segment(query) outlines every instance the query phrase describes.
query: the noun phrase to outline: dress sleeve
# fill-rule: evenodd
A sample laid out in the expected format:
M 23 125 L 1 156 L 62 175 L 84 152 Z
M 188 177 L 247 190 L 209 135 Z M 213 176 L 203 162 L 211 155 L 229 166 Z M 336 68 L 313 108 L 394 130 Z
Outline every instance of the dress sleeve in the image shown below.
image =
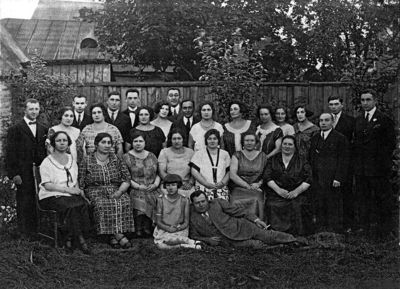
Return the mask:
M 273 138 L 274 142 L 278 139 L 283 137 L 283 132 L 281 128 L 277 128 L 274 132 L 273 134 Z
M 229 172 L 230 168 L 231 159 L 228 152 L 223 150 L 222 151 L 224 155 L 224 157 L 225 171 L 228 172 Z
M 117 127 L 113 126 L 112 125 L 112 130 L 113 140 L 115 144 L 115 146 L 116 146 L 123 143 L 123 138 L 121 133 Z
M 267 162 L 263 176 L 264 183 L 267 184 L 268 182 L 273 180 L 272 175 L 272 162 L 273 162 L 275 158 L 274 157 L 267 161 Z
M 195 152 L 189 164 L 190 167 L 195 169 L 200 172 L 201 161 L 202 155 L 201 151 L 196 151 L 198 152 Z
M 158 162 L 159 166 L 166 166 L 166 165 L 168 161 L 167 152 L 166 154 L 166 149 L 162 149 L 158 158 Z
M 82 190 L 83 189 L 86 187 L 86 177 L 88 161 L 88 157 L 84 157 L 80 163 L 79 162 L 78 173 L 78 178 L 79 186 Z
M 131 176 L 127 166 L 125 162 L 117 156 L 116 155 L 117 159 L 117 163 L 119 168 L 120 178 L 121 182 L 130 182 L 131 178 Z
M 312 183 L 312 169 L 308 161 L 306 160 L 299 160 L 303 162 L 302 171 L 303 178 L 303 182 L 307 183 L 311 185 Z
M 51 172 L 55 169 L 51 167 L 51 164 L 48 159 L 49 158 L 45 158 L 41 164 L 39 169 L 40 171 L 41 182 L 40 185 L 42 185 L 46 183 L 51 183 L 52 181 Z

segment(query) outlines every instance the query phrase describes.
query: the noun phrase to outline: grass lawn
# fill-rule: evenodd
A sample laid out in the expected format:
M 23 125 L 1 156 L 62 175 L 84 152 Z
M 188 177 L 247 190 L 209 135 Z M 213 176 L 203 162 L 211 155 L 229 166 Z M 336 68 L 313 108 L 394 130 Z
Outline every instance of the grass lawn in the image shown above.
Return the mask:
M 94 253 L 90 256 L 83 255 L 79 250 L 70 255 L 66 255 L 63 249 L 56 250 L 41 241 L 30 242 L 15 239 L 12 234 L 3 231 L 0 237 L 0 288 L 154 288 L 363 288 L 400 288 L 399 258 L 398 241 L 394 240 L 384 243 L 370 243 L 359 237 L 351 236 L 341 242 L 332 245 L 328 248 L 318 245 L 303 248 L 285 247 L 254 249 L 230 249 L 219 247 L 206 247 L 201 251 L 183 249 L 164 251 L 158 250 L 150 239 L 138 239 L 133 242 L 138 246 L 128 250 L 113 250 L 106 244 L 89 240 Z

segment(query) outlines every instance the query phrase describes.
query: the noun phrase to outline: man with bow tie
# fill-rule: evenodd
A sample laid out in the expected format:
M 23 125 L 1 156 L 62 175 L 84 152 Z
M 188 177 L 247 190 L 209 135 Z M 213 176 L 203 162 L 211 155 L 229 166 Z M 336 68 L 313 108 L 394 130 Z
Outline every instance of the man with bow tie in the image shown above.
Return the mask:
M 139 124 L 139 122 L 137 114 L 137 108 L 141 106 L 141 102 L 139 90 L 135 89 L 128 89 L 125 94 L 126 96 L 127 109 L 121 112 L 123 113 L 129 117 L 131 121 L 131 125 L 130 129 L 131 129 L 135 127 Z
M 377 96 L 375 90 L 365 90 L 361 95 L 361 103 L 362 113 L 356 118 L 354 138 L 354 170 L 356 182 L 356 196 L 358 219 L 360 229 L 379 238 L 386 237 L 393 229 L 393 213 L 396 202 L 389 180 L 392 164 L 392 154 L 396 144 L 396 136 L 394 128 L 394 122 L 376 107 L 377 101 Z
M 309 155 L 310 159 L 310 163 L 313 170 L 313 189 L 315 200 L 317 224 L 317 230 L 336 232 L 341 233 L 343 230 L 343 201 L 342 188 L 346 179 L 347 173 L 349 154 L 349 149 L 348 142 L 345 136 L 337 131 L 333 128 L 334 116 L 329 113 L 322 113 L 319 118 L 319 122 L 321 131 L 320 134 L 315 134 L 311 139 L 310 151 Z
M 16 199 L 17 207 L 18 228 L 22 236 L 27 237 L 32 237 L 36 232 L 37 227 L 34 180 L 32 168 L 33 163 L 39 166 L 46 156 L 45 142 L 47 129 L 36 121 L 39 115 L 40 107 L 39 102 L 35 99 L 27 99 L 25 103 L 24 118 L 9 128 L 7 138 L 7 147 L 6 164 L 8 175 L 14 182 L 17 187 Z
M 183 140 L 183 144 L 186 148 L 188 146 L 188 142 L 190 130 L 192 126 L 200 121 L 200 119 L 194 115 L 194 110 L 195 104 L 194 100 L 186 99 L 181 102 L 182 113 L 173 123 L 171 127 L 171 132 L 174 128 L 178 129 L 184 133 Z

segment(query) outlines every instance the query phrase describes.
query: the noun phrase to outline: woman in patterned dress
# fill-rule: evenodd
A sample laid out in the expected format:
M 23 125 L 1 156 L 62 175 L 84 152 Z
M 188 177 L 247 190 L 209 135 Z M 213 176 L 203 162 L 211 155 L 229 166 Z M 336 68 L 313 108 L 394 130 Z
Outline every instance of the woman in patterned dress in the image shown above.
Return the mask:
M 135 131 L 132 135 L 132 148 L 128 153 L 124 154 L 123 158 L 130 172 L 130 182 L 131 186 L 130 190 L 130 194 L 136 226 L 136 234 L 138 237 L 149 236 L 152 234 L 152 220 L 154 220 L 154 212 L 157 189 L 160 183 L 160 178 L 157 174 L 157 165 L 158 161 L 155 155 L 145 149 L 146 143 L 148 140 L 146 134 L 141 131 Z
M 254 214 L 263 220 L 265 216 L 264 211 L 265 199 L 263 187 L 263 175 L 267 162 L 267 157 L 265 153 L 255 149 L 259 142 L 259 140 L 256 134 L 251 132 L 246 132 L 242 138 L 242 142 L 243 150 L 236 153 L 232 156 L 230 170 L 230 178 L 233 183 L 233 188 L 231 192 L 230 199 L 230 203 L 239 203 L 244 205 Z
M 232 156 L 234 153 L 242 150 L 242 146 L 241 141 L 243 134 L 250 131 L 254 129 L 250 120 L 243 119 L 244 114 L 247 113 L 247 108 L 242 102 L 235 101 L 230 104 L 229 109 L 229 113 L 231 120 L 230 122 L 225 124 L 224 127 L 223 141 L 224 149 Z
M 107 113 L 106 109 L 103 104 L 100 103 L 92 105 L 90 110 L 93 119 L 93 123 L 86 126 L 82 131 L 77 141 L 77 145 L 80 150 L 78 153 L 78 158 L 83 152 L 83 156 L 87 156 L 95 151 L 95 146 L 94 141 L 97 135 L 102 132 L 107 133 L 112 136 L 114 150 L 116 154 L 120 157 L 122 157 L 123 151 L 123 139 L 121 134 L 117 127 L 105 121 L 105 116 Z
M 110 246 L 117 247 L 127 248 L 131 246 L 130 241 L 123 235 L 128 232 L 134 232 L 134 222 L 130 197 L 126 194 L 130 185 L 130 175 L 125 163 L 117 156 L 113 152 L 113 141 L 111 135 L 107 133 L 99 133 L 94 140 L 95 151 L 83 159 L 79 167 L 79 179 L 80 187 L 84 189 L 86 195 L 89 199 L 94 207 L 94 213 L 96 221 L 96 226 L 97 234 L 102 235 L 106 234 L 111 235 Z
M 297 150 L 299 155 L 304 158 L 308 159 L 309 149 L 310 149 L 311 141 L 312 136 L 320 131 L 319 127 L 313 124 L 308 118 L 312 116 L 314 112 L 307 110 L 305 106 L 301 105 L 296 107 L 294 111 L 295 115 L 294 118 L 298 121 L 294 125 L 295 134 Z

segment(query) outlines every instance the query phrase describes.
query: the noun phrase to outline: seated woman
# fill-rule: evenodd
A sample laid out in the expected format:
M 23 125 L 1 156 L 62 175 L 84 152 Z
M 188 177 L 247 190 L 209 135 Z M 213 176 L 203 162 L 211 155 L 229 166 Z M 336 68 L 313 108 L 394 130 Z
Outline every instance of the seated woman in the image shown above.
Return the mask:
M 270 189 L 267 199 L 266 205 L 269 223 L 271 224 L 272 229 L 290 233 L 296 235 L 304 235 L 310 232 L 311 222 L 311 217 L 310 206 L 307 194 L 312 178 L 311 168 L 306 159 L 299 156 L 296 146 L 296 141 L 294 136 L 287 135 L 283 137 L 282 144 L 281 153 L 275 156 L 268 162 L 264 175 L 264 180 Z
M 149 123 L 151 124 L 160 128 L 161 128 L 165 136 L 168 136 L 170 130 L 172 125 L 172 122 L 167 117 L 171 115 L 170 110 L 169 103 L 167 101 L 163 101 L 156 103 L 154 111 L 157 115 L 157 117 Z
M 73 242 L 78 242 L 82 251 L 86 254 L 91 254 L 83 235 L 90 229 L 90 223 L 88 211 L 88 202 L 85 200 L 83 192 L 79 187 L 77 183 L 78 177 L 78 170 L 76 162 L 67 151 L 72 142 L 67 133 L 62 131 L 56 131 L 50 138 L 50 144 L 54 149 L 52 153 L 44 159 L 40 166 L 41 181 L 39 195 L 40 205 L 45 209 L 57 211 L 62 223 L 62 231 L 66 240 L 65 245 L 68 253 L 73 251 Z
M 200 242 L 188 238 L 189 230 L 189 200 L 178 193 L 178 191 L 182 184 L 182 179 L 177 174 L 169 174 L 165 176 L 163 185 L 167 192 L 167 194 L 162 194 L 157 198 L 157 202 L 155 218 L 156 222 L 156 227 L 154 231 L 154 241 L 158 248 L 163 249 L 180 248 L 178 247 L 201 249 Z
M 206 143 L 206 147 L 194 153 L 194 154 L 190 163 L 192 176 L 196 179 L 196 188 L 206 192 L 208 199 L 221 198 L 228 200 L 229 198 L 229 192 L 227 186 L 229 179 L 230 156 L 227 151 L 219 148 L 219 145 L 221 141 L 221 137 L 219 131 L 215 129 L 211 129 L 204 134 L 204 142 Z
M 132 149 L 123 156 L 123 159 L 127 165 L 130 172 L 130 182 L 131 186 L 130 191 L 130 195 L 136 226 L 136 234 L 138 237 L 151 236 L 152 232 L 152 218 L 154 221 L 154 215 L 153 211 L 155 204 L 157 189 L 160 183 L 160 178 L 157 174 L 157 159 L 155 155 L 145 149 L 147 141 L 148 142 L 147 136 L 144 132 L 136 131 L 132 134 Z
M 46 140 L 47 145 L 47 150 L 49 154 L 53 152 L 54 148 L 50 144 L 50 138 L 55 132 L 59 131 L 63 131 L 67 133 L 70 138 L 72 142 L 68 150 L 68 152 L 72 155 L 73 159 L 77 162 L 77 151 L 76 142 L 80 134 L 80 130 L 72 126 L 74 118 L 74 111 L 72 107 L 67 107 L 61 108 L 59 115 L 60 120 L 60 124 L 54 126 L 49 129 L 48 136 L 48 140 Z
M 130 137 L 129 142 L 125 142 L 125 151 L 129 151 L 132 146 L 132 135 L 136 132 L 142 132 L 146 139 L 147 140 L 145 146 L 146 151 L 153 153 L 157 158 L 160 152 L 165 145 L 166 140 L 166 136 L 161 128 L 150 123 L 150 122 L 154 117 L 154 112 L 152 108 L 147 106 L 142 107 L 138 108 L 137 114 L 139 121 L 139 125 L 134 128 L 130 129 Z
M 180 176 L 182 180 L 183 184 L 178 192 L 189 199 L 190 195 L 194 190 L 194 180 L 192 176 L 191 176 L 189 164 L 192 157 L 194 153 L 192 149 L 187 148 L 183 146 L 183 132 L 178 129 L 172 129 L 168 136 L 167 144 L 167 148 L 162 150 L 158 159 L 158 163 L 159 175 L 163 179 L 169 174 L 176 174 Z
M 252 130 L 254 131 L 251 121 L 243 118 L 248 111 L 246 106 L 242 103 L 238 101 L 235 101 L 230 103 L 229 109 L 229 113 L 231 121 L 223 126 L 224 128 L 223 140 L 224 148 L 231 156 L 236 152 L 241 151 L 242 147 L 242 142 L 241 144 L 243 134 Z
M 260 105 L 257 110 L 257 115 L 260 121 L 260 125 L 256 129 L 256 133 L 260 139 L 260 150 L 264 152 L 267 156 L 269 158 L 279 153 L 280 148 L 281 144 L 281 140 L 283 135 L 281 128 L 272 121 L 272 113 L 273 111 L 271 106 L 265 105 Z
M 130 185 L 130 177 L 129 172 L 124 162 L 114 154 L 113 150 L 114 146 L 112 136 L 107 133 L 99 133 L 94 140 L 95 151 L 83 159 L 79 166 L 79 179 L 80 187 L 84 189 L 86 194 L 94 207 L 94 213 L 96 221 L 96 226 L 97 234 L 102 235 L 106 234 L 111 236 L 110 241 L 110 245 L 115 248 L 121 247 L 128 248 L 131 246 L 130 241 L 123 235 L 128 232 L 134 232 L 134 221 L 132 213 L 132 208 L 129 196 L 126 193 Z
M 237 152 L 232 156 L 230 170 L 230 178 L 233 182 L 233 188 L 231 192 L 230 199 L 230 203 L 239 203 L 244 205 L 254 214 L 264 221 L 264 210 L 265 200 L 263 188 L 263 175 L 267 162 L 267 158 L 266 154 L 255 149 L 259 142 L 259 140 L 256 134 L 251 132 L 246 132 L 242 137 L 242 144 L 243 150 Z
M 201 117 L 201 121 L 193 125 L 191 129 L 189 134 L 188 147 L 194 150 L 195 152 L 205 148 L 207 146 L 204 142 L 204 137 L 205 133 L 211 129 L 216 129 L 222 137 L 224 130 L 222 125 L 214 120 L 215 109 L 212 102 L 203 102 L 199 107 L 199 113 Z M 221 141 L 219 141 L 219 145 L 221 145 Z

